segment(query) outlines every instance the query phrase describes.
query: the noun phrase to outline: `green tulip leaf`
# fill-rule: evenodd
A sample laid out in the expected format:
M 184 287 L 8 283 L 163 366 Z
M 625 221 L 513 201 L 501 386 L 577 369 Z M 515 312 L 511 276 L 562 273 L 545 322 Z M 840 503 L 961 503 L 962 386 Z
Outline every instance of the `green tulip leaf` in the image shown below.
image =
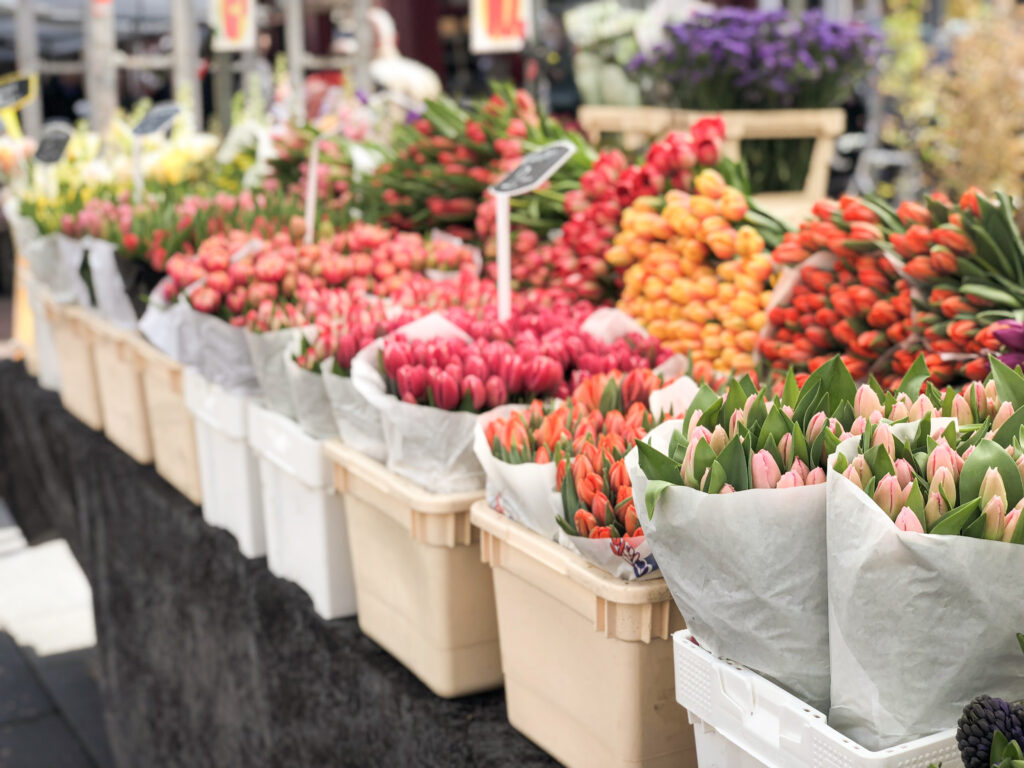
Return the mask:
M 974 498 L 964 504 L 950 511 L 941 517 L 928 533 L 943 535 L 960 535 L 964 527 L 980 519 L 980 498 Z
M 638 462 L 641 469 L 649 480 L 658 480 L 678 485 L 682 482 L 680 474 L 681 463 L 675 461 L 654 448 L 641 439 L 636 443 L 638 451 Z
M 1011 402 L 1016 409 L 1024 406 L 1024 375 L 1004 364 L 996 358 L 990 356 L 991 372 L 992 377 L 996 384 L 997 394 L 1002 400 Z
M 1024 485 L 1014 460 L 1006 453 L 1005 449 L 991 440 L 983 439 L 975 445 L 974 450 L 965 462 L 960 475 L 959 487 L 961 499 L 972 499 L 978 496 L 980 487 L 986 471 L 992 467 L 998 469 L 1007 493 L 1007 507 L 1012 508 L 1024 495 Z
M 709 478 L 705 492 L 712 494 L 718 494 L 724 486 L 726 482 L 726 472 L 718 461 L 713 461 L 710 468 Z
M 982 539 L 985 538 L 984 533 L 987 521 L 984 514 L 980 514 L 975 520 L 964 526 L 960 534 L 967 537 Z
M 621 391 L 619 385 L 614 378 L 610 376 L 599 400 L 599 409 L 603 415 L 612 410 L 623 411 Z
M 733 413 L 738 410 L 742 411 L 747 398 L 743 389 L 737 381 L 733 380 L 729 385 L 727 395 L 721 410 L 720 421 L 723 427 L 728 428 Z
M 749 468 L 743 444 L 737 435 L 728 442 L 719 455 L 717 461 L 725 471 L 726 481 L 737 491 L 747 490 L 750 486 Z
M 836 472 L 841 474 L 849 467 L 849 461 L 844 453 L 838 453 L 832 467 Z
M 702 482 L 705 473 L 715 461 L 717 457 L 714 451 L 706 440 L 700 440 L 697 444 L 694 453 L 694 476 L 698 484 Z
M 793 429 L 793 421 L 783 412 L 780 404 L 777 401 L 774 406 L 768 413 L 762 426 L 758 440 L 757 449 L 760 450 L 764 447 L 769 437 L 773 438 L 776 446 L 784 435 L 791 433 Z
M 792 434 L 793 438 L 794 457 L 803 461 L 805 465 L 810 466 L 808 445 L 802 429 L 798 423 L 794 423 Z
M 901 381 L 897 391 L 905 394 L 913 400 L 917 398 L 921 390 L 921 386 L 930 375 L 930 372 L 924 359 L 924 355 L 920 354 L 915 358 L 914 362 Z
M 659 480 L 651 480 L 648 484 L 645 493 L 645 505 L 648 513 L 649 519 L 653 518 L 654 511 L 657 503 L 663 493 L 670 487 L 677 484 Z
M 791 366 L 787 372 L 784 386 L 781 398 L 783 404 L 790 406 L 795 408 L 800 393 L 800 389 L 797 384 L 793 368 Z

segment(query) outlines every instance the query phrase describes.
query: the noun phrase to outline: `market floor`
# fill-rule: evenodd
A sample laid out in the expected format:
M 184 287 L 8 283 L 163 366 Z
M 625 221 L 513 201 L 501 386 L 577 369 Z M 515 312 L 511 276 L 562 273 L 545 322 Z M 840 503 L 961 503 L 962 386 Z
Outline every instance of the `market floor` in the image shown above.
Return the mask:
M 89 586 L 65 541 L 56 539 L 29 547 L 5 505 L 0 499 L 0 765 L 4 768 L 107 768 L 114 765 L 105 733 L 100 695 L 93 670 L 95 637 Z

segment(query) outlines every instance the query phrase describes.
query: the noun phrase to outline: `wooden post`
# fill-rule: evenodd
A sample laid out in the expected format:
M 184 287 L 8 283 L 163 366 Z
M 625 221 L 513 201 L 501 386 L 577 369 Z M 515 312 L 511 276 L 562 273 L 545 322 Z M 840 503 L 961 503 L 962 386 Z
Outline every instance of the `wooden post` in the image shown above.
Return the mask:
M 202 128 L 203 116 L 203 102 L 202 91 L 198 75 L 198 52 L 197 29 L 192 2 L 171 2 L 173 59 L 173 69 L 172 76 L 174 98 L 180 102 L 183 108 L 192 111 L 193 125 L 198 129 Z
M 39 74 L 39 51 L 35 9 L 32 0 L 18 0 L 16 8 L 16 32 L 15 36 L 16 68 L 25 75 Z M 25 134 L 39 138 L 43 119 L 42 93 L 38 98 L 24 107 L 20 113 Z
M 289 78 L 292 91 L 292 116 L 301 123 L 305 121 L 306 106 L 304 89 L 305 75 L 305 60 L 306 54 L 303 0 L 285 0 L 284 36 Z
M 103 134 L 111 120 L 119 102 L 118 74 L 115 54 L 117 49 L 114 3 L 110 0 L 84 0 L 84 55 L 86 68 L 85 91 L 89 106 L 89 119 L 94 130 Z

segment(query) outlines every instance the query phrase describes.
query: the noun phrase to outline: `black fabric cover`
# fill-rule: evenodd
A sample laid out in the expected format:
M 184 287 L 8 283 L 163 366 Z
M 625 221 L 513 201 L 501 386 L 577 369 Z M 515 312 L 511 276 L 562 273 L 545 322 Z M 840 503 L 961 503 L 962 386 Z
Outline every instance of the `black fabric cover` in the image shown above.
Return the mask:
M 286 766 L 547 766 L 554 762 L 507 724 L 502 691 L 451 701 L 441 700 L 358 630 L 356 619 L 322 621 L 301 589 L 268 573 L 264 560 L 246 560 L 228 533 L 205 525 L 198 510 L 147 467 L 141 466 L 64 411 L 55 395 L 42 392 L 18 365 L 0 363 L 0 490 L 20 522 L 53 527 L 71 543 L 93 585 L 101 681 L 111 745 L 119 766 L 245 767 Z
M 149 263 L 139 259 L 127 258 L 117 253 L 116 262 L 127 292 L 137 316 L 141 318 L 146 306 L 146 300 L 150 294 L 165 274 L 152 268 Z

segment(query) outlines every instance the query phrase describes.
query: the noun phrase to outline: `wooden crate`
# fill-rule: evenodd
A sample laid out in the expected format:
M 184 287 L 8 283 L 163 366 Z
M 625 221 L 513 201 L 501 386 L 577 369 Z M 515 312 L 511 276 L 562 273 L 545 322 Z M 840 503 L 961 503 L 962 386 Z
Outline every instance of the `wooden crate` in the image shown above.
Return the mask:
M 60 399 L 66 410 L 89 427 L 98 431 L 103 429 L 103 420 L 93 350 L 95 335 L 90 314 L 87 309 L 73 305 L 61 304 L 48 300 L 46 306 L 46 315 L 52 327 L 60 374 Z
M 740 144 L 743 140 L 811 138 L 815 141 L 803 189 L 799 191 L 761 193 L 755 196 L 755 201 L 771 213 L 791 223 L 796 223 L 809 214 L 812 204 L 827 195 L 831 160 L 834 154 L 836 138 L 845 131 L 846 113 L 840 108 L 772 110 L 727 110 L 718 112 L 674 109 L 659 107 L 631 107 L 584 105 L 578 109 L 578 122 L 592 143 L 599 143 L 605 133 L 622 133 L 624 147 L 635 148 L 671 130 L 684 130 L 703 117 L 721 116 L 725 122 L 726 133 L 723 151 L 726 157 L 737 161 L 740 157 Z

